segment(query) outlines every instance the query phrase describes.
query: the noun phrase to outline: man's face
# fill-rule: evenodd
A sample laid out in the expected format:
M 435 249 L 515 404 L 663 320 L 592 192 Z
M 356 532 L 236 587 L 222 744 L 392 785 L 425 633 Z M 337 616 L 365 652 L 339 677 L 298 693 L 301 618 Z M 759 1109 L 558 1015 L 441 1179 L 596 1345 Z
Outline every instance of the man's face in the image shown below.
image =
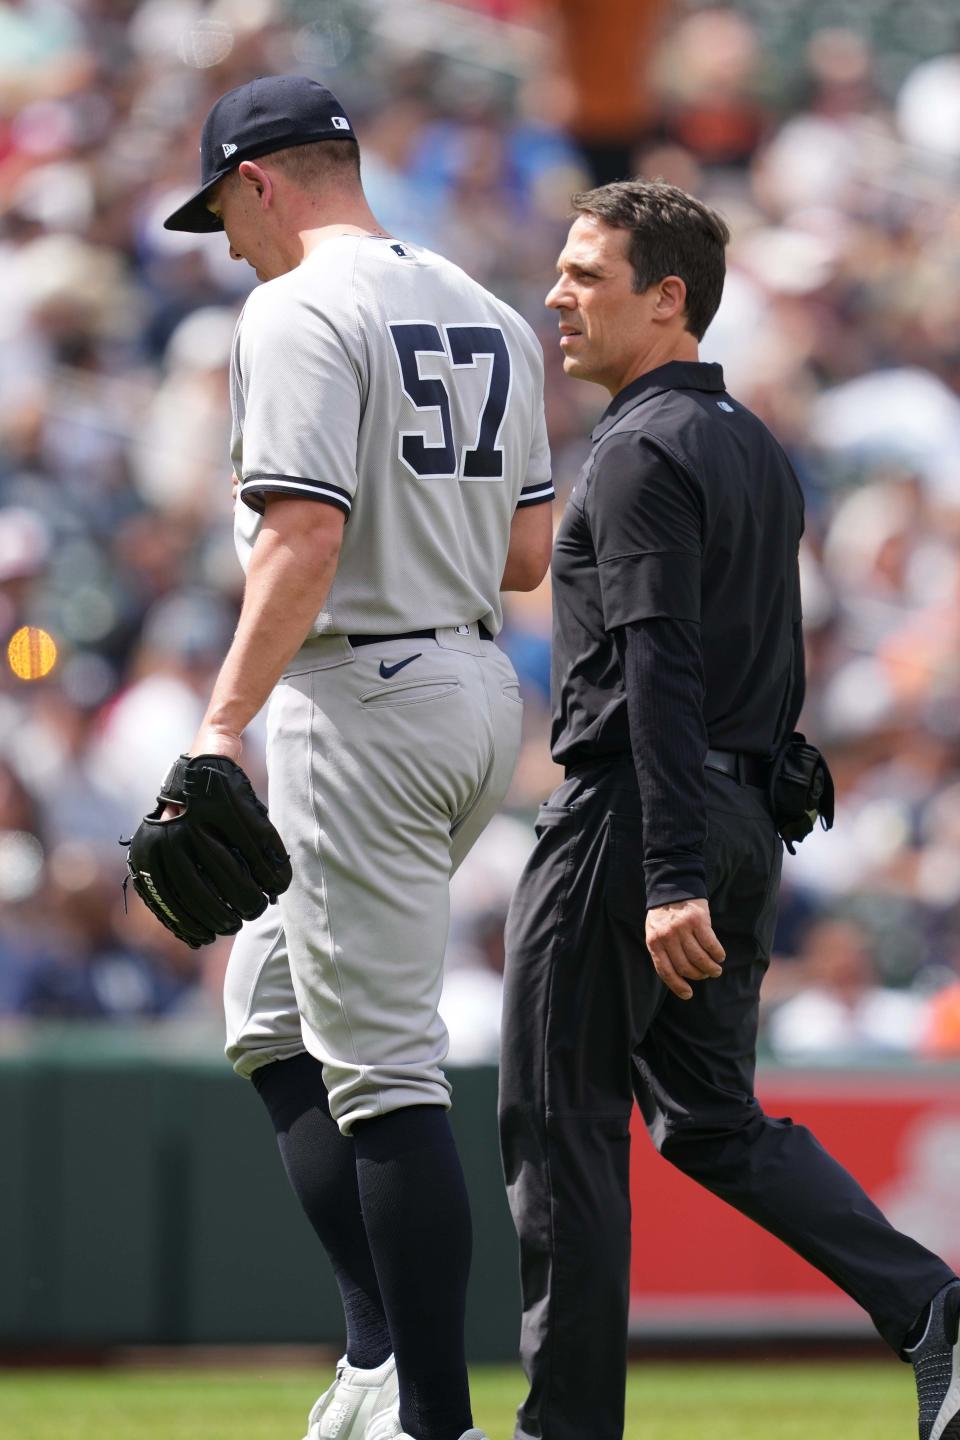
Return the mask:
M 573 224 L 557 264 L 558 280 L 546 297 L 545 305 L 558 312 L 564 370 L 567 375 L 601 384 L 615 395 L 636 372 L 637 361 L 647 352 L 654 338 L 655 329 L 650 318 L 656 299 L 658 286 L 638 295 L 633 289 L 634 272 L 628 257 L 630 232 L 610 226 L 590 214 L 581 214 Z
M 258 203 L 255 187 L 242 181 L 237 172 L 232 172 L 219 182 L 207 199 L 207 209 L 222 219 L 229 246 L 230 257 L 236 260 L 244 260 L 255 270 L 258 280 L 263 281 L 274 278 L 283 272 L 276 255 L 272 254 L 263 214 Z

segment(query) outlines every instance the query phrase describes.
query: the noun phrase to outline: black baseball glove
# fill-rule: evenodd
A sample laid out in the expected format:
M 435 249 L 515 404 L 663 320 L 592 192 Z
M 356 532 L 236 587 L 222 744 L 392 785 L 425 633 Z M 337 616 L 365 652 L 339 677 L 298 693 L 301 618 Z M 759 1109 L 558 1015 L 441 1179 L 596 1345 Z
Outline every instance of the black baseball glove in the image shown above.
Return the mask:
M 128 879 L 149 909 L 176 937 L 193 948 L 212 942 L 217 936 L 237 933 L 244 920 L 254 919 L 290 885 L 292 875 L 289 857 L 277 832 L 244 771 L 229 758 L 205 753 L 196 757 L 180 756 L 166 776 L 155 808 L 141 822 L 127 846 Z M 159 819 L 168 803 L 183 806 L 183 814 L 166 821 Z

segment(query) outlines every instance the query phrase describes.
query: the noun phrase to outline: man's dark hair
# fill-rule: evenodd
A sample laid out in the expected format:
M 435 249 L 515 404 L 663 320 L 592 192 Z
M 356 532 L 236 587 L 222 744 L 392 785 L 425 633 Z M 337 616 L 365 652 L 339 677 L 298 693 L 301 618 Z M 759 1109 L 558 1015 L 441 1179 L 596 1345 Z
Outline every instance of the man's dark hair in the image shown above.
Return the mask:
M 701 340 L 720 303 L 725 275 L 725 247 L 730 238 L 727 225 L 709 206 L 661 179 L 619 181 L 573 195 L 571 204 L 576 212 L 591 214 L 611 226 L 630 231 L 629 258 L 634 270 L 633 290 L 639 294 L 669 275 L 677 275 L 686 285 L 686 329 Z

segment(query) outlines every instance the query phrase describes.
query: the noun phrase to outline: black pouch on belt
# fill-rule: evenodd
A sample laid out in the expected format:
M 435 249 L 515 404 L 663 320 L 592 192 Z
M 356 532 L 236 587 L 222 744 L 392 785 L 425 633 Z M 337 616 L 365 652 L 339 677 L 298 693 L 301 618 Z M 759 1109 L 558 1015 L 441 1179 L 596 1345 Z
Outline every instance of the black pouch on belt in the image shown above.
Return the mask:
M 802 733 L 794 732 L 778 751 L 772 763 L 769 784 L 769 798 L 775 825 L 789 852 L 795 854 L 795 845 L 811 833 L 818 818 L 824 830 L 831 829 L 834 819 L 834 784 L 827 762 L 819 750 L 808 742 Z

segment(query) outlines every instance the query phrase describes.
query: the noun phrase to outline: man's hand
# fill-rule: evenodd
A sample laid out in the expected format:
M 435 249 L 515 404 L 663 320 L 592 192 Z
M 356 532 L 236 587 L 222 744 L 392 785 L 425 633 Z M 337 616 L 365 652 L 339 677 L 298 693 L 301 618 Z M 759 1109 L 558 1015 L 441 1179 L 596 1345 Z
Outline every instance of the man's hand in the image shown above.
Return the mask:
M 694 995 L 690 983 L 721 975 L 725 952 L 711 925 L 709 906 L 706 899 L 691 899 L 667 904 L 650 909 L 646 917 L 646 944 L 659 978 L 679 999 L 688 1000 Z
M 243 748 L 241 738 L 222 727 L 216 727 L 205 724 L 201 726 L 188 752 L 189 756 L 208 755 L 218 755 L 226 757 L 239 765 Z M 168 802 L 159 818 L 162 822 L 175 819 L 184 813 L 184 806 Z
M 193 756 L 204 754 L 214 754 L 224 756 L 239 765 L 243 747 L 241 737 L 222 726 L 214 725 L 204 722 L 198 732 L 190 748 L 189 754 Z

